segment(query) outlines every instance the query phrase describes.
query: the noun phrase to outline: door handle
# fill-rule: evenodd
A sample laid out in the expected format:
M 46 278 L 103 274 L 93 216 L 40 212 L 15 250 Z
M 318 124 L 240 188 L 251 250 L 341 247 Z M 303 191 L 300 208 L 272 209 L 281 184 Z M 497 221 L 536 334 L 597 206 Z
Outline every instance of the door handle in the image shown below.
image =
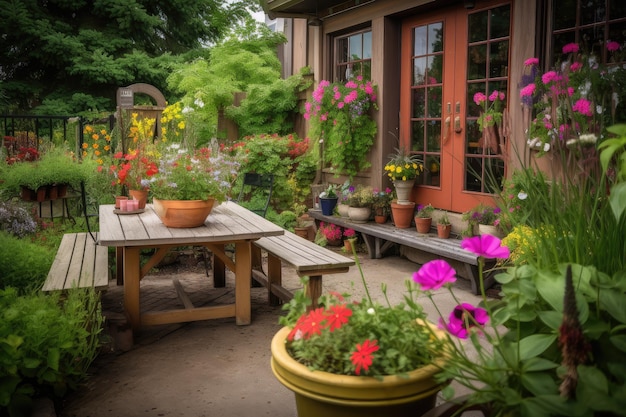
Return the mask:
M 449 134 L 451 127 L 451 117 L 449 116 L 447 116 L 444 121 L 444 129 L 443 144 L 447 143 L 447 142 L 449 138 Z
M 461 133 L 462 131 L 461 124 L 461 120 L 460 116 L 456 116 L 454 120 L 454 127 L 455 133 Z

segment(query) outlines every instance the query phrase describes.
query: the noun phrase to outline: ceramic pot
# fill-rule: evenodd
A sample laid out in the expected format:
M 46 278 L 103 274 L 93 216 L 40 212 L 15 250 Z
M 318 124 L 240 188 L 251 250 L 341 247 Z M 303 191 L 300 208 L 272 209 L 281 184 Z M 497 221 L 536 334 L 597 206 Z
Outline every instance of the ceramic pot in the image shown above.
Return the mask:
M 322 214 L 328 216 L 332 216 L 333 214 L 334 209 L 337 204 L 338 200 L 338 198 L 320 198 L 320 207 L 321 205 Z
M 312 371 L 292 358 L 286 350 L 285 341 L 291 329 L 284 327 L 276 333 L 271 342 L 271 366 L 275 377 L 295 394 L 297 412 L 299 417 L 355 417 L 359 416 L 378 417 L 398 417 L 419 416 L 435 406 L 437 392 L 447 384 L 437 384 L 434 377 L 440 370 L 434 365 L 428 365 L 410 372 L 403 376 L 386 376 L 381 379 L 370 377 L 340 375 L 319 371 Z
M 432 223 L 432 218 L 425 218 L 415 217 L 415 221 L 417 232 L 421 234 L 428 234 L 430 230 Z
M 154 198 L 153 201 L 154 210 L 165 226 L 175 228 L 189 228 L 202 226 L 210 213 L 214 204 L 215 200 L 211 198 L 207 200 L 161 200 Z
M 415 202 L 410 202 L 407 204 L 401 204 L 393 202 L 391 204 L 392 216 L 394 224 L 398 228 L 408 228 L 411 226 L 411 222 L 414 216 Z
M 348 218 L 349 216 L 349 205 L 345 204 L 337 204 L 337 211 L 340 216 L 344 218 Z
M 478 234 L 480 235 L 489 234 L 496 237 L 501 238 L 502 238 L 502 234 L 498 227 L 493 225 L 478 224 Z
M 437 229 L 438 237 L 446 239 L 449 238 L 451 231 L 452 225 L 450 224 L 437 224 Z
M 394 184 L 397 196 L 397 204 L 408 204 L 411 200 L 411 194 L 413 187 L 415 183 L 415 180 L 400 181 L 398 180 L 393 182 Z
M 371 207 L 349 207 L 349 217 L 352 222 L 357 223 L 366 223 L 369 221 L 371 214 Z
M 146 190 L 129 190 L 129 197 L 138 201 L 138 209 L 144 209 L 146 205 L 148 197 L 148 191 Z

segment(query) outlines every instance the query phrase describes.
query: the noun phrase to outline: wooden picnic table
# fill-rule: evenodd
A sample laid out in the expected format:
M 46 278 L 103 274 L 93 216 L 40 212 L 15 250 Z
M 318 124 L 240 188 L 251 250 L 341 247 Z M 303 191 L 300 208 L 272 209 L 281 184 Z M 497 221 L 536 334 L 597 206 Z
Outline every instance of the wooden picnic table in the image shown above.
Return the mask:
M 238 325 L 250 324 L 251 318 L 251 300 L 250 295 L 252 262 L 251 253 L 251 243 L 263 237 L 283 235 L 284 229 L 233 202 L 226 202 L 214 207 L 203 226 L 192 228 L 169 228 L 164 225 L 154 211 L 151 204 L 146 205 L 145 211 L 139 214 L 125 215 L 114 214 L 114 205 L 102 205 L 99 209 L 99 227 L 98 245 L 117 247 L 118 275 L 122 274 L 124 289 L 124 307 L 133 330 L 138 330 L 141 326 L 183 322 L 229 317 L 235 317 Z M 235 273 L 235 304 L 194 308 L 180 284 L 174 281 L 179 296 L 183 299 L 184 309 L 141 313 L 140 308 L 140 280 L 155 266 L 162 260 L 170 249 L 178 246 L 205 246 L 227 267 Z M 140 252 L 147 247 L 156 249 L 150 259 L 142 266 L 140 262 Z M 234 244 L 235 250 L 234 260 L 226 253 L 225 246 L 229 244 Z

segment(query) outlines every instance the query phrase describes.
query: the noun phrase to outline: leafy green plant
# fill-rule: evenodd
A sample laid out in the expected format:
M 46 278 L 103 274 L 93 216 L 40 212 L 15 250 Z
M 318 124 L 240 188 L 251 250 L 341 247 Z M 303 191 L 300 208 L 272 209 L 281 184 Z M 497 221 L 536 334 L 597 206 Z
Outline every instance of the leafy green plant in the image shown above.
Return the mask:
M 384 169 L 387 173 L 388 177 L 393 181 L 404 181 L 416 179 L 424 170 L 424 164 L 418 155 L 411 155 L 406 149 L 401 147 L 396 149 L 395 153 L 389 155 L 389 160 Z
M 449 225 L 451 224 L 449 219 L 448 214 L 445 210 L 438 218 L 437 220 L 437 224 L 445 225 Z
M 21 294 L 40 288 L 45 280 L 53 261 L 55 252 L 51 249 L 25 239 L 21 239 L 11 235 L 3 231 L 0 231 L 0 247 L 4 248 L 0 253 L 0 289 L 14 287 Z
M 371 115 L 371 109 L 377 109 L 376 100 L 376 87 L 369 81 L 363 80 L 360 76 L 345 83 L 331 83 L 326 80 L 321 80 L 318 86 L 312 94 L 312 100 L 306 103 L 304 117 L 312 122 L 310 136 L 323 139 L 323 150 L 324 162 L 329 164 L 336 174 L 345 174 L 352 178 L 360 171 L 372 166 L 366 157 L 374 142 L 377 126 Z
M 371 207 L 374 201 L 375 197 L 372 186 L 364 186 L 359 184 L 354 191 L 349 195 L 348 200 L 348 205 L 352 207 Z
M 81 163 L 68 150 L 61 148 L 55 148 L 43 153 L 39 161 L 31 162 L 19 162 L 6 167 L 5 172 L 5 182 L 1 185 L 9 195 L 18 195 L 20 191 L 20 187 L 24 186 L 32 190 L 36 190 L 42 186 L 56 184 L 67 184 L 71 186 L 75 189 L 79 189 L 81 182 L 86 180 L 90 175 L 91 165 Z
M 428 205 L 419 205 L 417 209 L 416 217 L 419 218 L 431 218 L 434 211 L 434 207 L 430 204 L 426 204 Z
M 36 293 L 20 297 L 15 289 L 0 290 L 0 380 L 2 384 L 0 391 L 0 411 L 8 412 L 9 416 L 30 415 L 32 399 L 43 396 L 61 397 L 78 385 L 87 376 L 87 369 L 97 355 L 99 344 L 99 335 L 103 320 L 100 309 L 99 298 L 93 289 L 87 290 L 70 290 L 62 302 L 59 293 L 48 295 Z

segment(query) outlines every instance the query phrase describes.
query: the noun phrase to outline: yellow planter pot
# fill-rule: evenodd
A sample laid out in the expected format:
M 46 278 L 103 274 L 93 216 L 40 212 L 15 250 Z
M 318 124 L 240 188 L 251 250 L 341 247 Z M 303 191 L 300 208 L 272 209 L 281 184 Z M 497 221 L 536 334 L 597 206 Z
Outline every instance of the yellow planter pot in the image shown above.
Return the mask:
M 299 417 L 388 417 L 419 416 L 434 407 L 437 394 L 446 384 L 437 383 L 433 377 L 440 369 L 434 365 L 428 365 L 411 372 L 406 376 L 384 376 L 382 380 L 371 377 L 340 375 L 319 371 L 312 371 L 292 358 L 286 350 L 285 342 L 290 329 L 285 326 L 274 335 L 271 345 L 272 358 L 271 365 L 273 373 L 282 384 L 294 392 Z

